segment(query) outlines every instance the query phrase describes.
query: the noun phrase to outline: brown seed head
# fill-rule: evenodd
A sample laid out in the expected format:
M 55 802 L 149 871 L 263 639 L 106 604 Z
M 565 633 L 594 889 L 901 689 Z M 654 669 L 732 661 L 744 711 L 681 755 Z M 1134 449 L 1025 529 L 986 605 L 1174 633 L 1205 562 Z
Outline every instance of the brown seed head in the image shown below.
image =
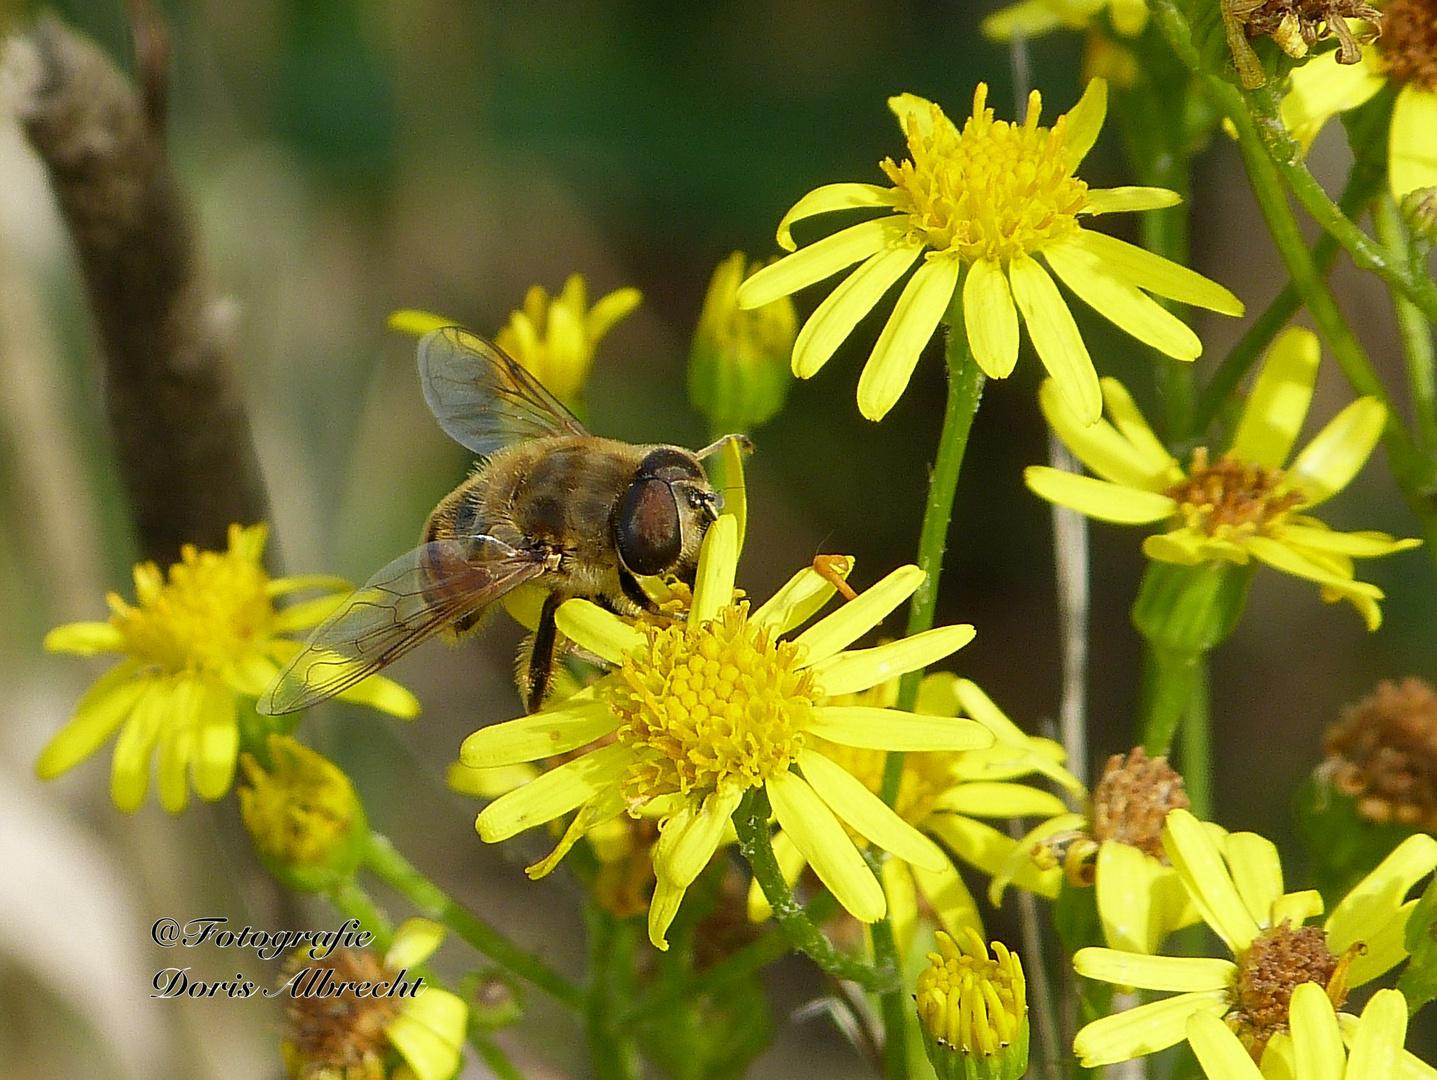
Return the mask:
M 325 967 L 333 970 L 331 984 L 346 982 L 375 982 L 393 977 L 374 952 L 341 949 L 322 960 L 313 960 L 303 951 L 286 962 L 283 973 L 285 984 L 297 976 L 301 981 L 287 1000 L 284 1038 L 286 1059 L 296 1080 L 385 1080 L 385 1058 L 390 1045 L 385 1031 L 404 1003 L 399 997 L 361 997 L 350 991 L 328 997 L 319 989 Z M 314 992 L 303 992 L 305 986 L 313 986 Z
M 1260 933 L 1240 960 L 1234 1005 L 1225 1018 L 1257 1061 L 1273 1035 L 1287 1031 L 1291 995 L 1296 985 L 1312 981 L 1325 989 L 1337 1008 L 1346 998 L 1345 961 L 1330 952 L 1324 931 L 1316 926 L 1294 928 L 1287 922 Z
M 1094 838 L 1100 842 L 1111 839 L 1137 848 L 1167 863 L 1161 844 L 1162 829 L 1168 812 L 1173 809 L 1190 807 L 1181 775 L 1170 767 L 1165 757 L 1149 758 L 1139 746 L 1127 756 L 1113 755 L 1106 764 L 1103 776 L 1094 791 L 1092 827 Z
M 1382 24 L 1381 52 L 1391 78 L 1403 82 L 1414 82 L 1431 90 L 1437 90 L 1437 3 L 1432 0 L 1393 0 L 1386 8 Z
M 1373 695 L 1344 710 L 1343 719 L 1328 730 L 1324 744 L 1328 756 L 1320 771 L 1335 790 L 1356 800 L 1358 813 L 1377 824 L 1395 822 L 1437 832 L 1437 690 L 1421 679 L 1410 677 L 1397 684 L 1384 680 Z

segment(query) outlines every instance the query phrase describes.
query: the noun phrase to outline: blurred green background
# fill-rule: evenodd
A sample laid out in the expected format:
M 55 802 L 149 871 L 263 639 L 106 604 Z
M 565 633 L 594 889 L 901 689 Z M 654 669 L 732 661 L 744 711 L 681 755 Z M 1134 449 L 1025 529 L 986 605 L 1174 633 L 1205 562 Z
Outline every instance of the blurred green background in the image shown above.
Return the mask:
M 162 5 L 174 35 L 172 154 L 201 214 L 207 266 L 231 309 L 247 399 L 274 506 L 277 544 L 287 573 L 338 572 L 359 580 L 414 543 L 427 512 L 471 465 L 428 416 L 414 373 L 412 339 L 384 330 L 388 311 L 420 306 L 492 334 L 535 282 L 556 291 L 573 270 L 587 275 L 592 295 L 635 284 L 646 300 L 601 346 L 589 393 L 590 426 L 605 436 L 700 445 L 708 432 L 684 401 L 685 357 L 710 272 L 733 249 L 769 256 L 778 218 L 804 191 L 833 180 L 880 181 L 877 162 L 904 149 L 884 99 L 906 89 L 935 99 L 962 121 L 977 80 L 988 80 L 999 116 L 1014 116 L 1010 55 L 976 33 L 989 4 L 793 0 L 707 3 L 481 3 L 468 0 L 199 0 Z M 260 927 L 329 925 L 334 916 L 275 894 L 250 856 L 230 800 L 170 819 L 152 803 L 123 820 L 106 801 L 108 749 L 52 786 L 33 780 L 31 761 L 102 665 L 44 656 L 39 640 L 56 622 L 102 617 L 105 589 L 129 594 L 133 544 L 103 428 L 93 334 L 70 248 L 43 178 L 0 97 L 0 665 L 9 716 L 0 740 L 0 833 L 13 873 L 0 889 L 0 1052 L 7 1076 L 277 1076 L 272 1014 L 260 1003 L 149 1002 L 148 978 L 174 960 L 148 943 L 153 919 L 222 913 Z M 1432 562 L 1420 551 L 1360 568 L 1388 592 L 1383 631 L 1368 636 L 1351 609 L 1322 605 L 1308 584 L 1259 573 L 1242 629 L 1214 657 L 1219 820 L 1288 840 L 1290 793 L 1319 759 L 1322 728 L 1382 677 L 1435 676 Z M 752 522 L 739 584 L 760 597 L 819 552 L 853 553 L 860 587 L 912 558 L 945 386 L 936 345 L 896 410 L 879 426 L 858 417 L 853 387 L 882 319 L 869 319 L 817 378 L 793 387 L 786 412 L 756 434 L 749 475 Z M 457 652 L 430 644 L 394 670 L 425 702 L 427 715 L 409 727 L 332 704 L 306 718 L 305 734 L 353 773 L 374 822 L 437 879 L 566 967 L 583 963 L 572 887 L 528 884 L 520 869 L 544 839 L 515 854 L 481 847 L 471 828 L 473 805 L 443 790 L 442 771 L 469 730 L 518 712 L 510 674 L 517 632 L 499 624 Z M 988 386 L 961 484 L 939 620 L 974 622 L 979 636 L 954 662 L 1031 731 L 1055 713 L 1059 678 L 1048 508 L 1022 488 L 1022 466 L 1047 459 L 1034 356 L 1026 352 L 1013 379 Z M 1126 614 L 1141 568 L 1138 530 L 1093 530 L 1092 761 L 1130 746 L 1139 648 Z M 1259 310 L 1283 283 L 1230 146 L 1217 144 L 1198 165 L 1193 212 L 1196 264 Z M 759 1073 L 863 1075 L 864 1067 L 825 1022 L 787 1027 Z M 1327 515 L 1334 527 L 1414 532 L 1378 458 Z M 578 1031 L 536 999 L 515 1051 L 534 1076 L 576 1072 Z M 1395 385 L 1400 364 L 1385 293 L 1343 266 L 1335 279 L 1350 316 Z M 1082 38 L 1068 33 L 1028 45 L 1048 120 L 1076 102 Z M 1148 357 L 1131 340 L 1077 311 L 1101 373 L 1119 375 L 1156 415 Z M 118 0 L 70 0 L 53 7 L 132 68 L 125 12 Z M 1112 130 L 1083 168 L 1094 187 L 1127 182 Z M 805 966 L 787 963 L 775 981 L 788 1006 L 823 992 Z M 1350 399 L 1348 387 L 1326 370 L 1307 435 Z M 1195 322 L 1214 362 L 1242 325 L 1203 314 Z M 1340 182 L 1346 150 L 1338 130 L 1318 142 L 1313 168 Z M 264 974 L 253 956 L 195 956 L 206 975 Z M 31 9 L 0 1 L 0 29 L 22 29 Z M 824 294 L 821 287 L 798 297 L 801 316 Z M 1132 239 L 1130 221 L 1103 225 Z

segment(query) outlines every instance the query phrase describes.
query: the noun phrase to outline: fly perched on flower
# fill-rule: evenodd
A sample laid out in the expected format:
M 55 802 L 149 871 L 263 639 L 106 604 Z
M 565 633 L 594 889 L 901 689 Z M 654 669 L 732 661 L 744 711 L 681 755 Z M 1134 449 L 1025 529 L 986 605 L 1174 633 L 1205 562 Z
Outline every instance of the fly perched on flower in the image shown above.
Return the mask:
M 336 694 L 382 668 L 434 634 L 458 635 L 475 627 L 489 606 L 527 583 L 545 594 L 526 668 L 524 695 L 528 711 L 538 710 L 549 688 L 556 646 L 555 612 L 564 600 L 578 596 L 599 599 L 611 609 L 631 613 L 655 608 L 638 578 L 671 573 L 691 581 L 703 536 L 721 501 L 705 477 L 700 460 L 733 441 L 727 437 L 696 454 L 674 446 L 632 444 L 597 437 L 517 362 L 487 340 L 455 326 L 429 332 L 419 343 L 419 369 L 425 397 L 444 431 L 483 459 L 471 476 L 436 506 L 425 526 L 422 544 L 381 569 L 314 632 L 305 649 L 281 673 L 259 703 L 261 713 L 290 713 Z
M 1073 174 L 1096 140 L 1106 115 L 1107 83 L 1093 78 L 1077 105 L 1049 128 L 1038 125 L 1042 97 L 1033 90 L 1023 124 L 994 120 L 984 83 L 975 90 L 972 115 L 960 131 L 937 104 L 907 93 L 888 100 L 907 140 L 910 160 L 881 163 L 893 187 L 861 183 L 826 184 L 801 198 L 778 224 L 777 243 L 791 254 L 752 275 L 739 290 L 740 305 L 755 308 L 860 263 L 809 316 L 793 348 L 793 372 L 802 379 L 814 375 L 886 292 L 914 267 L 859 379 L 859 409 L 868 419 L 881 420 L 903 394 L 921 351 L 945 316 L 962 322 L 973 357 L 988 377 L 1005 379 L 1017 364 L 1020 314 L 1036 349 L 1068 405 L 1086 424 L 1098 421 L 1102 406 L 1097 373 L 1066 301 L 1036 256 L 1082 300 L 1136 338 L 1176 359 L 1194 360 L 1202 345 L 1192 330 L 1147 293 L 1237 316 L 1245 307 L 1231 292 L 1193 271 L 1133 245 L 1081 226 L 1083 216 L 1169 207 L 1180 201 L 1176 192 L 1154 187 L 1091 188 Z M 889 211 L 797 250 L 790 231 L 795 222 L 818 214 L 856 209 Z

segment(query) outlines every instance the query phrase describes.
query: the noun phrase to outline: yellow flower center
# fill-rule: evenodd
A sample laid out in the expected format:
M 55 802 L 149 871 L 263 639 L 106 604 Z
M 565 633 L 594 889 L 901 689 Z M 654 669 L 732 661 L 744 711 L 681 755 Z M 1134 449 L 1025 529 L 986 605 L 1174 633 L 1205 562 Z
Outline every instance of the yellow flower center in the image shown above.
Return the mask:
M 140 564 L 135 570 L 137 606 L 131 606 L 116 594 L 110 594 L 111 623 L 123 633 L 126 653 L 171 673 L 189 670 L 218 672 L 250 654 L 270 636 L 275 611 L 266 590 L 269 578 L 258 562 L 234 550 L 233 533 L 230 552 L 198 551 L 192 544 L 182 548 L 182 562 L 171 566 L 167 583 L 155 563 Z
M 1231 451 L 1210 464 L 1207 448 L 1199 447 L 1194 451 L 1188 478 L 1164 492 L 1179 504 L 1178 515 L 1186 526 L 1220 539 L 1233 539 L 1260 533 L 1284 518 L 1287 513 L 1305 501 L 1299 492 L 1282 490 L 1285 479 L 1283 470 L 1248 464 Z
M 350 835 L 360 805 L 345 773 L 321 755 L 290 738 L 271 734 L 267 741 L 273 767 L 267 773 L 250 753 L 240 756 L 249 783 L 238 790 L 242 820 L 262 854 L 285 865 L 302 866 L 320 862 Z
M 982 259 L 1004 262 L 1062 240 L 1079 227 L 1075 217 L 1087 204 L 1087 184 L 1072 175 L 1064 147 L 1065 118 L 1060 117 L 1051 129 L 1037 125 L 1041 102 L 1037 90 L 1030 97 L 1027 118 L 1022 125 L 993 119 L 993 110 L 986 108 L 987 85 L 978 84 L 972 114 L 959 134 L 937 106 L 932 106 L 932 134 L 922 136 L 916 115 L 906 117 L 909 159 L 896 166 L 890 158 L 880 165 L 901 194 L 898 209 L 909 214 L 909 240 L 922 242 L 937 252 L 949 252 L 969 263 Z
M 1257 1061 L 1273 1035 L 1287 1031 L 1290 1002 L 1293 990 L 1303 982 L 1314 982 L 1325 989 L 1335 1008 L 1340 1008 L 1346 997 L 1346 972 L 1351 956 L 1337 957 L 1329 950 L 1324 931 L 1318 926 L 1295 927 L 1286 922 L 1261 932 L 1239 960 L 1239 970 L 1232 1009 L 1225 1017 Z
M 1437 5 L 1431 0 L 1394 0 L 1384 9 L 1379 47 L 1391 78 L 1404 82 L 1414 82 L 1431 90 L 1437 90 Z
M 961 944 L 940 930 L 934 934 L 940 951 L 928 954 L 929 966 L 918 976 L 915 995 L 919 1017 L 930 1036 L 943 1045 L 965 1054 L 995 1055 L 1014 1042 L 1026 1015 L 1025 980 L 1019 960 L 998 941 L 993 946 L 997 959 L 991 958 L 981 939 L 970 926 L 963 931 Z
M 655 797 L 676 792 L 702 798 L 722 788 L 757 786 L 785 771 L 803 746 L 802 730 L 810 719 L 815 695 L 811 673 L 801 669 L 800 650 L 790 642 L 773 642 L 768 628 L 756 629 L 747 622 L 747 603 L 726 607 L 714 620 L 697 627 L 644 627 L 649 647 L 626 660 L 602 694 L 620 720 L 617 741 L 637 749 L 639 762 L 624 782 L 626 800 L 635 808 Z

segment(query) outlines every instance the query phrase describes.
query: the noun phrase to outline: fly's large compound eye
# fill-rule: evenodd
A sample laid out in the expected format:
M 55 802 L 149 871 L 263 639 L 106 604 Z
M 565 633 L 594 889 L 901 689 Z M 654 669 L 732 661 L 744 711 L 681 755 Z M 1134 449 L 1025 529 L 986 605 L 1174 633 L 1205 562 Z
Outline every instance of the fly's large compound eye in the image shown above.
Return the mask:
M 682 549 L 682 531 L 678 505 L 668 482 L 654 477 L 645 478 L 641 469 L 637 479 L 629 486 L 614 526 L 615 545 L 623 563 L 632 573 L 643 576 L 658 575 L 671 568 L 678 559 Z

